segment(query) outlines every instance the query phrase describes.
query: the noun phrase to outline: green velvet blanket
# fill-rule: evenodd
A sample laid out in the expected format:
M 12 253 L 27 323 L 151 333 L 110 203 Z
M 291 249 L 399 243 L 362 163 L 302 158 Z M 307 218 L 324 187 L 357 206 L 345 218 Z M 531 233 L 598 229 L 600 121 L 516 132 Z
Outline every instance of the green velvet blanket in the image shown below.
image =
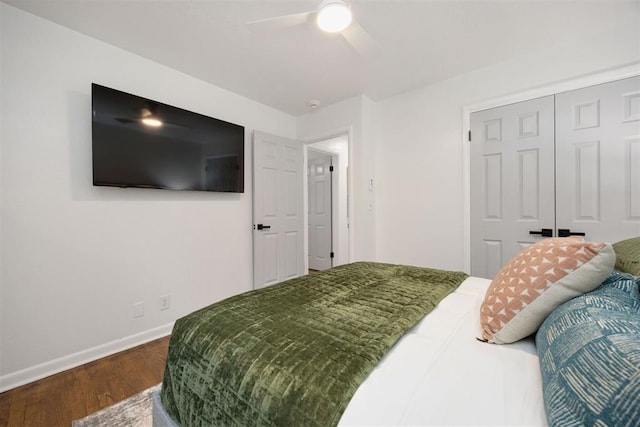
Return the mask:
M 183 426 L 336 426 L 356 389 L 395 342 L 467 277 L 464 273 L 368 262 L 359 262 L 287 281 L 277 285 L 235 296 L 195 312 L 176 321 L 171 338 L 161 395 L 163 405 L 177 423 Z

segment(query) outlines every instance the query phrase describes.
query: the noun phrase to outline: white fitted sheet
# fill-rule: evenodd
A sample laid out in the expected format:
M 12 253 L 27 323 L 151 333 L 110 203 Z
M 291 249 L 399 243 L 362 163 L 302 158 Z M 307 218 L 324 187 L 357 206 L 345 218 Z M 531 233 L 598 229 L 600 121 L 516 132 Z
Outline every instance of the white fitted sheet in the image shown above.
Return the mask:
M 443 425 L 488 426 L 547 426 L 544 409 L 540 371 L 533 337 L 513 344 L 499 345 L 478 342 L 475 337 L 480 336 L 479 309 L 490 281 L 485 279 L 470 277 L 453 293 L 444 299 L 432 312 L 400 339 L 357 390 L 341 419 L 339 426 L 406 426 Z

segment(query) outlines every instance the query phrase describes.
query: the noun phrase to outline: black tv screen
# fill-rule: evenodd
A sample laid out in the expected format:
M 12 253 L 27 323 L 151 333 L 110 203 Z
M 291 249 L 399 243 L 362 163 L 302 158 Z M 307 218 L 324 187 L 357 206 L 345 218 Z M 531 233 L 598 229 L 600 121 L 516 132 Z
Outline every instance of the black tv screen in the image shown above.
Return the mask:
M 94 83 L 92 87 L 92 136 L 93 186 L 131 187 L 244 193 L 244 127 L 99 85 Z

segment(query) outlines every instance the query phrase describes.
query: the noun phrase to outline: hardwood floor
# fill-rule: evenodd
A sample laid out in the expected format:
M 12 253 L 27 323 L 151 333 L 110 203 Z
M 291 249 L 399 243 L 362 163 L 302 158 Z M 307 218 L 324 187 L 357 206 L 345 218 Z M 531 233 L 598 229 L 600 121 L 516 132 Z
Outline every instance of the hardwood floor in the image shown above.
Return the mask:
M 72 420 L 83 417 L 135 394 L 162 381 L 168 346 L 169 336 L 151 342 L 17 388 L 0 394 L 0 426 L 70 426 Z

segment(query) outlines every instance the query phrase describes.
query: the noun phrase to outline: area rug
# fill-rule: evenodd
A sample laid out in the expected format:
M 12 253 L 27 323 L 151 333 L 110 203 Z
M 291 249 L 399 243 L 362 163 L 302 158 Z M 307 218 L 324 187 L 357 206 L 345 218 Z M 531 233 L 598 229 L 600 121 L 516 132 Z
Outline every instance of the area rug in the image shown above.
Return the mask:
M 103 409 L 83 418 L 72 421 L 72 427 L 99 427 L 108 426 L 112 427 L 121 426 L 135 427 L 152 426 L 152 393 L 160 389 L 160 384 L 158 384 L 111 406 Z

